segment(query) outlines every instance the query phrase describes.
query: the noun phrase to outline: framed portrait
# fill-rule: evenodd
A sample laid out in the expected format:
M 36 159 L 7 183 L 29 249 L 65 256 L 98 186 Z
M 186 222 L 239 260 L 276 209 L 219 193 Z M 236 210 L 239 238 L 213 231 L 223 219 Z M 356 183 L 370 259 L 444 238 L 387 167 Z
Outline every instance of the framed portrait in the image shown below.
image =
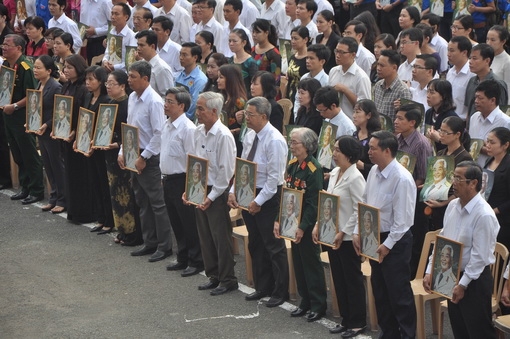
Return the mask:
M 510 116 L 510 105 L 500 105 L 499 107 L 503 113 L 504 113 L 508 116 Z M 509 11 L 508 13 L 510 13 Z
M 243 142 L 247 132 L 248 132 L 247 122 L 245 117 L 243 115 L 243 120 L 241 124 L 239 135 L 239 140 L 241 143 Z
M 388 131 L 393 133 L 394 132 L 394 128 L 392 119 L 388 116 L 384 114 L 379 114 L 379 117 L 381 125 L 381 130 L 383 130 Z
M 361 254 L 362 255 L 372 260 L 379 261 L 379 254 L 376 252 L 380 244 L 380 212 L 378 208 L 362 203 L 358 203 L 358 225 L 360 238 Z
M 202 158 L 191 155 L 188 154 L 187 162 L 186 179 L 186 189 L 185 189 L 187 200 L 191 203 L 195 205 L 199 205 L 203 203 L 207 195 L 208 161 L 207 159 Z
M 288 39 L 279 39 L 279 48 L 281 55 L 281 68 L 282 72 L 286 73 L 288 68 L 288 63 L 292 55 L 291 41 Z
M 416 166 L 417 158 L 416 156 L 410 153 L 405 152 L 401 151 L 397 151 L 396 160 L 403 166 L 412 174 L 413 174 L 415 166 Z
M 303 197 L 304 193 L 303 191 L 285 187 L 282 187 L 282 195 L 280 203 L 279 222 L 280 232 L 280 237 L 294 241 L 297 237 L 295 235 L 301 219 Z
M 137 127 L 123 123 L 121 124 L 122 146 L 124 162 L 125 169 L 138 173 L 138 172 L 135 166 L 135 162 L 138 157 L 140 153 L 139 140 L 139 132 Z
M 443 17 L 444 13 L 444 1 L 442 0 L 431 0 L 430 3 L 430 12 L 437 15 L 441 17 Z
M 121 36 L 117 36 L 111 35 L 108 41 L 108 46 L 107 46 L 109 53 L 109 57 L 108 61 L 112 64 L 115 65 L 123 63 L 122 62 L 122 45 L 123 37 Z
M 455 8 L 453 17 L 454 19 L 462 15 L 471 15 L 468 10 L 468 7 L 471 3 L 471 1 L 465 0 L 455 0 Z
M 86 109 L 80 106 L 78 117 L 78 121 L 76 137 L 76 147 L 77 151 L 84 154 L 88 154 L 91 147 L 91 143 L 93 135 L 93 125 L 95 114 L 95 112 Z
M 422 0 L 412 0 L 409 2 L 409 6 L 413 6 L 417 8 L 421 14 L 422 8 Z
M 479 155 L 481 150 L 484 145 L 484 140 L 482 139 L 473 139 L 475 138 L 471 139 L 469 153 L 475 162 L 476 161 Z
M 136 51 L 137 47 L 130 46 L 126 46 L 126 53 L 125 62 L 126 70 L 129 70 L 130 66 L 136 61 Z
M 27 101 L 26 118 L 26 131 L 31 132 L 35 132 L 41 128 L 42 124 L 42 91 L 38 90 L 27 89 L 26 94 Z
M 492 191 L 494 182 L 494 171 L 491 171 L 487 169 L 483 169 L 482 176 L 482 186 L 480 192 L 479 192 L 485 200 L 489 200 L 488 199 Z
M 427 161 L 427 171 L 425 183 L 420 193 L 420 201 L 426 201 L 430 200 L 443 201 L 448 200 L 448 193 L 452 184 L 453 173 L 455 167 L 454 156 L 437 156 L 429 157 Z
M 58 139 L 66 139 L 70 136 L 72 120 L 73 100 L 74 100 L 72 96 L 58 95 L 57 93 L 54 97 L 53 122 L 52 121 L 53 127 L 52 125 L 53 136 Z
M 320 191 L 318 199 L 318 215 L 317 220 L 319 227 L 318 239 L 321 244 L 332 247 L 334 246 L 334 241 L 335 237 L 338 232 L 338 218 L 339 220 L 338 210 L 340 201 L 340 197 L 336 195 L 333 195 L 324 191 Z
M 453 294 L 453 290 L 460 277 L 461 264 L 463 244 L 438 235 L 434 246 L 432 267 L 431 276 L 431 288 L 432 292 L 451 299 Z
M 425 107 L 422 103 L 408 99 L 404 98 L 400 98 L 400 102 L 401 106 L 411 104 L 417 106 L 420 111 L 421 115 L 422 121 L 424 121 L 425 113 Z M 420 6 L 420 10 L 421 12 L 421 8 Z
M 26 20 L 28 16 L 27 13 L 26 7 L 25 0 L 17 0 L 16 3 L 16 8 L 17 20 L 21 21 Z
M 118 106 L 117 104 L 100 104 L 96 124 L 93 141 L 93 148 L 99 148 L 108 147 L 111 142 L 113 134 L 114 126 L 116 118 Z
M 78 28 L 80 36 L 81 39 L 84 40 L 86 35 L 86 31 L 89 27 L 89 26 L 85 24 L 80 22 L 79 24 L 78 22 Z
M 319 136 L 319 147 L 317 153 L 317 159 L 321 165 L 325 168 L 330 169 L 334 168 L 332 157 L 338 126 L 328 122 L 323 121 Z
M 254 199 L 256 196 L 256 182 L 257 164 L 253 162 L 236 157 L 234 186 L 235 194 L 237 202 L 241 208 L 247 210 L 249 205 Z
M 11 102 L 13 91 L 16 71 L 13 69 L 2 65 L 0 68 L 0 107 L 4 107 L 6 105 L 10 104 Z

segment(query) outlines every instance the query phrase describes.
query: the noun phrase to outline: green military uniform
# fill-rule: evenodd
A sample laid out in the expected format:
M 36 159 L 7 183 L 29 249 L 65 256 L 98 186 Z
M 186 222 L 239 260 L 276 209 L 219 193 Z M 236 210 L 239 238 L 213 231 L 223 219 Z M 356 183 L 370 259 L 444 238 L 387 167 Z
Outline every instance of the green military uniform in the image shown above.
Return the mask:
M 7 138 L 14 160 L 19 167 L 19 180 L 23 191 L 33 196 L 39 197 L 43 195 L 44 191 L 41 159 L 37 151 L 35 136 L 25 132 L 26 114 L 26 107 L 20 107 L 10 115 L 3 113 Z M 37 85 L 37 81 L 34 77 L 32 65 L 23 54 L 14 65 L 9 65 L 8 61 L 4 61 L 4 65 L 8 67 L 14 68 L 16 72 L 12 99 L 11 103 L 16 103 L 26 97 L 26 89 L 35 89 Z
M 293 188 L 304 191 L 301 217 L 299 228 L 303 230 L 304 234 L 299 244 L 292 243 L 292 249 L 293 261 L 298 291 L 302 299 L 299 307 L 304 310 L 310 310 L 317 313 L 325 313 L 327 306 L 326 300 L 327 296 L 324 273 L 320 256 L 320 246 L 313 243 L 311 234 L 317 219 L 318 203 L 318 194 L 323 186 L 323 173 L 322 168 L 318 161 L 310 155 L 301 164 L 295 158 L 291 160 L 287 168 L 286 187 Z

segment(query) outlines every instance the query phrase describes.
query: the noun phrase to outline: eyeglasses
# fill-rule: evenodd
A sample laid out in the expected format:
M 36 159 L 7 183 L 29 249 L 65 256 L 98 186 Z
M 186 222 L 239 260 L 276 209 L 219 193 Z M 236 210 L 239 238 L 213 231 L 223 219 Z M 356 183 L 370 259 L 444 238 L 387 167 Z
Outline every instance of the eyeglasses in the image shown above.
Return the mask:
M 423 66 L 417 65 L 412 65 L 412 68 L 415 69 L 426 70 L 430 68 L 428 68 Z
M 244 114 L 245 117 L 247 117 L 251 118 L 255 116 L 259 116 L 262 115 L 258 113 L 254 113 L 244 110 L 243 114 Z
M 176 103 L 177 102 L 171 99 L 165 99 L 164 102 L 171 105 Z
M 5 49 L 15 47 L 17 46 L 12 45 L 2 44 L 1 46 L 0 44 L 0 48 Z
M 298 144 L 302 144 L 304 143 L 294 140 L 290 140 L 289 142 L 288 140 L 288 145 L 291 146 L 291 145 L 294 146 Z
M 401 39 L 400 44 L 413 44 L 417 41 L 415 41 L 402 40 Z
M 113 82 L 106 82 L 105 85 L 107 88 L 110 87 L 118 86 L 120 84 Z
M 320 113 L 322 113 L 328 110 L 329 110 L 329 108 L 321 109 L 323 110 L 316 108 L 316 110 Z
M 335 54 L 339 54 L 343 55 L 351 53 L 354 53 L 352 52 L 347 51 L 343 51 L 336 49 L 334 51 Z
M 453 26 L 450 27 L 452 31 L 463 30 L 465 30 L 465 28 L 458 26 L 451 25 Z
M 456 183 L 463 182 L 469 183 L 472 179 L 463 179 L 459 176 L 453 176 L 452 180 Z
M 453 132 L 449 132 L 442 129 L 439 129 L 438 132 L 441 135 L 451 135 L 456 133 Z

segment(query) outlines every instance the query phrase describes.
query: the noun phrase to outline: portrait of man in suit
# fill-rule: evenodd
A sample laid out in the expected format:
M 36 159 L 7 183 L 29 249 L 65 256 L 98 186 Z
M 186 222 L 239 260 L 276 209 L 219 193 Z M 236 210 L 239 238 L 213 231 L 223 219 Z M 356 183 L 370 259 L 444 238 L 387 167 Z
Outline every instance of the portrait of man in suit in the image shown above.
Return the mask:
M 334 212 L 335 207 L 332 199 L 328 197 L 324 201 L 322 205 L 322 209 L 320 224 L 319 241 L 322 242 L 333 245 L 335 236 L 337 232 L 335 222 L 333 218 Z
M 78 129 L 77 144 L 77 149 L 82 152 L 88 153 L 90 149 L 92 122 L 93 118 L 91 114 L 83 112 L 81 112 L 80 117 L 80 122 L 79 120 L 80 125 Z
M 111 108 L 107 107 L 101 114 L 98 120 L 98 124 L 96 132 L 94 145 L 97 146 L 107 147 L 110 143 L 112 135 L 113 115 Z
M 292 192 L 284 192 L 283 206 L 280 218 L 281 222 L 280 223 L 280 235 L 286 237 L 294 239 L 296 236 L 296 232 L 299 225 L 298 215 L 299 213 L 299 208 L 297 199 L 296 195 Z
M 3 66 L 1 70 L 2 76 L 1 74 L 0 89 L 0 107 L 2 107 L 11 103 L 11 96 L 13 85 L 13 75 L 12 71 L 7 69 Z
M 320 148 L 318 155 L 318 159 L 317 159 L 322 166 L 329 169 L 332 168 L 332 147 L 331 142 L 332 134 L 333 130 L 331 125 L 326 125 L 323 130 L 324 132 L 322 138 L 322 145 Z
M 361 252 L 366 255 L 372 258 L 378 258 L 378 254 L 376 252 L 379 245 L 378 238 L 375 234 L 377 231 L 377 226 L 374 222 L 374 217 L 372 212 L 366 209 L 363 214 L 363 228 L 359 227 L 363 230 L 361 241 Z
M 421 195 L 424 202 L 425 201 L 432 200 L 443 201 L 448 199 L 448 192 L 452 184 L 447 181 L 447 172 L 448 166 L 446 160 L 442 158 L 436 160 L 432 168 L 432 173 L 433 181 L 423 187 Z
M 53 132 L 54 137 L 59 138 L 68 138 L 70 134 L 70 117 L 71 113 L 69 109 L 70 105 L 67 99 L 61 99 L 58 103 L 55 120 Z
M 247 208 L 254 198 L 254 193 L 252 188 L 250 185 L 250 175 L 251 173 L 250 168 L 247 164 L 243 164 L 239 171 L 239 176 L 236 195 L 236 198 L 239 205 Z
M 440 268 L 435 276 L 433 283 L 432 289 L 435 291 L 451 298 L 453 294 L 453 289 L 457 283 L 457 279 L 455 274 L 453 271 L 454 254 L 455 256 L 454 250 L 452 246 L 447 244 L 442 247 L 440 254 Z
M 109 41 L 109 62 L 114 65 L 122 63 L 122 37 L 112 36 L 111 37 Z
M 191 174 L 192 182 L 189 188 L 189 194 L 188 201 L 198 204 L 202 204 L 205 198 L 205 193 L 206 191 L 204 187 L 202 182 L 202 178 L 204 177 L 202 164 L 199 162 L 195 162 L 192 167 Z
M 27 130 L 32 131 L 37 131 L 41 126 L 42 121 L 41 116 L 42 113 L 40 109 L 38 92 L 32 92 L 29 96 L 28 100 L 27 121 Z
M 125 162 L 125 167 L 129 169 L 135 170 L 135 162 L 139 155 L 136 147 L 137 143 L 133 129 L 127 129 L 125 136 L 123 140 L 123 150 Z

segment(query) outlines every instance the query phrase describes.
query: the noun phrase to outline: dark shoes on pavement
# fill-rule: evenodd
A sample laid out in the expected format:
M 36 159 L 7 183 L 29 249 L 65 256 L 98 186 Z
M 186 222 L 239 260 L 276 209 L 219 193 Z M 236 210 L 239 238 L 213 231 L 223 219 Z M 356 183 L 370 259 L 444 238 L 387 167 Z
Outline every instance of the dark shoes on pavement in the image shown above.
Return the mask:
M 39 201 L 43 200 L 44 197 L 42 196 L 38 196 L 28 195 L 27 197 L 22 200 L 22 204 L 25 205 L 31 204 Z
M 16 194 L 13 195 L 9 198 L 12 200 L 21 200 L 25 199 L 29 196 L 28 192 L 21 191 Z
M 266 307 L 271 308 L 276 307 L 283 304 L 285 301 L 285 299 L 284 298 L 272 297 L 266 302 Z
M 198 286 L 199 291 L 200 290 L 204 290 L 213 289 L 219 286 L 219 281 L 216 281 L 210 280 L 206 283 Z
M 174 262 L 166 267 L 167 270 L 170 271 L 175 271 L 182 270 L 186 269 L 187 265 L 186 263 Z
M 308 309 L 302 309 L 298 307 L 293 311 L 291 313 L 291 317 L 301 317 L 308 313 Z
M 352 338 L 357 336 L 365 331 L 366 327 L 364 327 L 356 330 L 352 329 L 348 329 L 341 334 L 342 338 Z
M 203 271 L 203 268 L 197 267 L 196 267 L 189 266 L 185 268 L 181 274 L 182 277 L 187 277 L 195 275 Z
M 312 322 L 316 321 L 320 319 L 324 316 L 324 312 L 312 312 L 314 311 L 307 313 L 306 317 L 305 317 L 308 322 Z
M 160 251 L 158 250 L 154 253 L 152 255 L 148 260 L 150 262 L 157 262 L 162 260 L 172 255 L 173 253 L 173 251 L 171 249 L 167 251 Z
M 152 254 L 155 252 L 156 252 L 157 248 L 150 248 L 146 246 L 143 246 L 143 247 L 139 249 L 132 252 L 131 251 L 131 256 L 142 256 Z
M 224 294 L 238 289 L 238 284 L 237 282 L 227 286 L 219 286 L 215 288 L 210 291 L 210 295 L 215 296 Z
M 269 296 L 269 293 L 268 293 L 261 291 L 256 291 L 252 293 L 245 296 L 245 300 L 250 301 L 258 300 L 265 297 Z

